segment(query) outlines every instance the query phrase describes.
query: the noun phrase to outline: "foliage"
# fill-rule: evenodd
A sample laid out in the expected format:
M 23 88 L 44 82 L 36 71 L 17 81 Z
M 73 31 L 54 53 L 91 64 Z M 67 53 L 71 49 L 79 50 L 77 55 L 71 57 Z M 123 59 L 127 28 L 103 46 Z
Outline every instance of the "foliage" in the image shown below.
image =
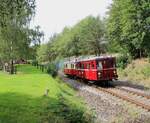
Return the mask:
M 46 44 L 42 44 L 39 48 L 38 46 L 37 53 L 37 57 L 38 55 L 37 59 L 39 62 L 43 62 L 48 61 L 47 54 L 46 55 L 47 51 L 47 45 Z
M 1 43 L 0 50 L 0 59 L 2 59 L 4 63 L 5 62 L 9 62 L 11 67 L 11 74 L 13 74 L 13 60 L 20 59 L 28 59 L 32 57 L 35 55 L 35 51 L 33 47 L 29 47 L 31 46 L 31 43 L 35 45 L 37 41 L 39 43 L 41 38 L 43 35 L 42 31 L 41 33 L 38 26 L 34 29 L 29 29 L 29 24 L 35 12 L 35 0 L 20 0 L 22 1 L 14 0 L 0 0 L 0 45 Z
M 32 64 L 33 66 L 37 66 L 38 65 L 38 61 L 36 60 L 32 60 Z
M 57 63 L 51 62 L 53 63 L 49 63 L 47 66 L 47 73 L 53 76 L 54 77 L 58 76 L 57 75 L 58 70 L 56 64 Z
M 31 44 L 28 55 L 28 59 L 32 59 L 35 60 L 37 56 L 37 50 L 40 46 L 42 41 L 43 41 L 44 37 L 44 33 L 41 31 L 39 26 L 37 26 L 33 29 L 30 29 L 29 32 L 30 35 L 28 36 Z
M 131 57 L 127 55 L 122 55 L 118 57 L 117 58 L 117 67 L 124 69 L 125 69 L 127 65 L 131 62 Z
M 144 86 L 146 88 L 150 89 L 150 82 L 149 84 L 150 78 L 150 63 L 148 62 L 148 58 L 143 58 L 145 59 L 139 59 L 133 60 L 130 64 L 129 63 L 125 69 L 118 69 L 118 72 L 119 80 L 126 80 L 130 82 L 129 84 L 136 84 L 137 86 L 140 85 L 140 87 Z
M 81 100 L 81 99 L 76 98 L 76 92 L 64 83 L 57 79 L 54 79 L 48 75 L 44 73 L 43 73 L 34 67 L 29 65 L 19 65 L 18 67 L 18 71 L 20 74 L 10 76 L 10 75 L 3 73 L 0 72 L 0 122 L 7 123 L 17 123 L 15 122 L 24 123 L 35 123 L 39 122 L 44 123 L 42 122 L 59 123 L 66 123 L 70 122 L 75 123 L 79 121 L 80 122 L 84 123 L 89 122 L 91 123 L 91 120 L 87 121 L 86 118 L 85 113 L 86 109 Z M 42 95 L 44 95 L 46 89 L 49 89 L 49 93 L 47 97 Z
M 149 0 L 126 0 L 113 0 L 113 3 L 111 7 L 110 6 L 109 16 L 107 20 L 107 36 L 110 42 L 111 48 L 111 46 L 114 47 L 116 46 L 112 44 L 117 44 L 117 46 L 119 46 L 123 49 L 127 49 L 128 53 L 130 53 L 133 58 L 139 58 L 137 57 L 147 56 L 150 51 L 149 52 L 150 46 L 150 41 L 149 43 L 150 35 L 149 36 L 150 32 L 149 26 L 150 24 L 150 16 L 149 18 L 150 7 Z
M 35 11 L 35 0 L 19 0 L 21 1 L 15 0 L 0 0 L 0 27 L 3 28 L 8 26 L 6 25 L 9 25 L 13 23 L 14 24 L 21 25 L 19 26 L 24 25 L 25 25 L 31 20 L 32 16 Z

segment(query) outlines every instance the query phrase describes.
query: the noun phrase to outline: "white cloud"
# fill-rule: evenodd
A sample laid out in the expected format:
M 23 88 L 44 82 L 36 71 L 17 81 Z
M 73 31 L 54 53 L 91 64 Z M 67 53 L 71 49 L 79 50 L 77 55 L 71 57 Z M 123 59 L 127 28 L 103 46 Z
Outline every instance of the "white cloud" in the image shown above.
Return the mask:
M 107 8 L 112 1 L 113 0 L 37 0 L 37 8 L 36 15 L 31 25 L 32 25 L 32 27 L 36 25 L 40 25 L 45 34 L 45 41 L 47 41 L 50 36 L 54 33 L 57 32 L 57 33 L 61 32 L 64 27 L 67 26 L 71 26 L 75 24 L 80 20 L 84 18 L 89 15 L 93 15 L 95 16 L 99 15 L 102 17 L 104 16 L 106 11 L 107 11 Z

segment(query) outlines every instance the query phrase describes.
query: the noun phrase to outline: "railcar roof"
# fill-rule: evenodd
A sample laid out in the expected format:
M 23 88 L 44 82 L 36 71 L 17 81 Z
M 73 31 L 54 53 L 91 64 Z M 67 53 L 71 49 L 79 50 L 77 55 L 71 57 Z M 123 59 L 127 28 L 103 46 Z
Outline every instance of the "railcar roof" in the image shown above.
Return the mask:
M 86 61 L 99 60 L 110 59 L 114 59 L 116 57 L 112 56 L 101 56 L 97 57 L 90 58 L 82 59 L 78 59 L 70 61 L 63 62 L 66 63 L 73 63 Z
M 102 56 L 93 58 L 78 60 L 77 62 L 87 61 L 98 60 L 110 59 L 114 59 L 116 57 L 110 56 Z

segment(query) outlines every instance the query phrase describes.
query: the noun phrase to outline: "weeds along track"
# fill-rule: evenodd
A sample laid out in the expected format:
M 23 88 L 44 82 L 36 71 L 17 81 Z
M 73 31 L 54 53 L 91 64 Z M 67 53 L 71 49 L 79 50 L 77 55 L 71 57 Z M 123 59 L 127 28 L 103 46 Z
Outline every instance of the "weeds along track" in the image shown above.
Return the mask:
M 147 110 L 148 111 L 150 111 L 150 100 L 148 95 L 144 95 L 144 94 L 137 92 L 134 91 L 134 92 L 130 90 L 125 89 L 121 89 L 117 87 L 115 88 L 106 88 L 98 87 L 97 89 L 100 91 L 102 91 L 106 93 L 108 93 L 119 98 L 127 101 L 143 108 Z M 148 96 L 148 99 L 147 97 Z

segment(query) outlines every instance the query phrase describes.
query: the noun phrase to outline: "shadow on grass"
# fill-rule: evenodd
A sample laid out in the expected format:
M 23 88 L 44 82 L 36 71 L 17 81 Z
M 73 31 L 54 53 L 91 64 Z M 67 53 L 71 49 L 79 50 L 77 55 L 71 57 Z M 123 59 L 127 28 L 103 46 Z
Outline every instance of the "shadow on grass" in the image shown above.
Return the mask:
M 2 93 L 4 94 L 0 94 L 0 123 L 86 123 L 91 122 L 89 116 L 88 119 L 87 119 L 84 112 L 84 109 L 80 109 L 79 107 L 73 106 L 68 105 L 67 100 L 61 95 L 59 95 L 58 99 L 53 98 L 45 97 L 34 98 L 29 95 L 25 95 L 16 93 Z

